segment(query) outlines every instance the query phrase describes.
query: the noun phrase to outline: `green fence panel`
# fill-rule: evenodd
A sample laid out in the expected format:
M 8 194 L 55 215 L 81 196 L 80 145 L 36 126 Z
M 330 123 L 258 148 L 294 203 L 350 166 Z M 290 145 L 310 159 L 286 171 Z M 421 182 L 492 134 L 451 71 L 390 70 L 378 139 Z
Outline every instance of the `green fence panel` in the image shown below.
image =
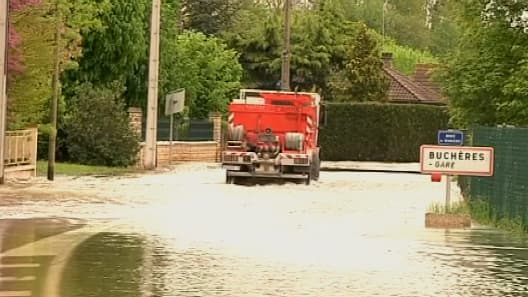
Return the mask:
M 495 148 L 495 169 L 493 177 L 467 177 L 461 178 L 459 182 L 464 193 L 469 193 L 471 199 L 483 199 L 490 203 L 490 216 L 493 220 L 508 219 L 521 219 L 525 227 L 528 227 L 528 129 L 524 128 L 518 128 L 502 127 L 498 128 L 484 127 L 476 127 L 470 134 L 472 139 L 465 144 L 476 146 L 490 146 Z

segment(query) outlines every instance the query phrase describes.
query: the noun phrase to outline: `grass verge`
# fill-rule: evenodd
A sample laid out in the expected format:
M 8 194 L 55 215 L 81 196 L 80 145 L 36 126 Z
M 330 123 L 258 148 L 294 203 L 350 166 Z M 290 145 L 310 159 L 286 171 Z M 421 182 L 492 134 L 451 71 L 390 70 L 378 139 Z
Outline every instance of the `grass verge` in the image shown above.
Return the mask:
M 521 217 L 509 218 L 504 217 L 502 218 L 493 218 L 491 208 L 489 203 L 483 199 L 471 199 L 469 204 L 472 218 L 480 224 L 493 227 L 512 233 L 520 234 L 528 232 L 524 225 Z
M 448 207 L 443 203 L 434 203 L 429 206 L 428 209 L 429 212 L 437 214 L 465 214 L 469 215 L 470 213 L 470 209 L 466 202 L 460 201 L 462 202 L 457 202 L 453 203 Z
M 93 166 L 76 164 L 66 163 L 55 163 L 55 174 L 58 175 L 81 176 L 98 175 L 122 175 L 141 172 L 141 170 L 136 168 L 107 167 L 105 166 Z M 48 165 L 47 161 L 37 161 L 37 174 L 40 176 L 46 176 L 47 174 Z
M 515 234 L 526 234 L 528 230 L 524 227 L 522 218 L 518 217 L 514 218 L 506 218 L 494 219 L 491 214 L 492 214 L 490 206 L 488 202 L 482 199 L 470 199 L 470 202 L 461 201 L 463 202 L 454 203 L 447 209 L 444 203 L 433 203 L 428 207 L 428 211 L 437 214 L 466 214 L 471 216 L 472 220 L 476 221 L 478 224 L 495 228 Z

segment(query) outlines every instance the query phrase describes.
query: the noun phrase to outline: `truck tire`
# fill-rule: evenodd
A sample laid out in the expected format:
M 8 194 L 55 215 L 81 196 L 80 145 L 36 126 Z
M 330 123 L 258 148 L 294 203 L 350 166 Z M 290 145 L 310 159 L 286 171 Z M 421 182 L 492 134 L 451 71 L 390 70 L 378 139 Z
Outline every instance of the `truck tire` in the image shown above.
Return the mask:
M 312 158 L 312 162 L 310 170 L 312 171 L 310 173 L 312 180 L 317 181 L 319 180 L 320 172 L 320 158 L 318 153 L 314 153 Z
M 303 146 L 304 139 L 304 135 L 301 133 L 286 133 L 285 136 L 285 148 L 288 150 L 302 150 Z
M 228 172 L 226 172 L 226 184 L 234 184 L 235 182 L 235 177 L 233 176 L 229 176 Z

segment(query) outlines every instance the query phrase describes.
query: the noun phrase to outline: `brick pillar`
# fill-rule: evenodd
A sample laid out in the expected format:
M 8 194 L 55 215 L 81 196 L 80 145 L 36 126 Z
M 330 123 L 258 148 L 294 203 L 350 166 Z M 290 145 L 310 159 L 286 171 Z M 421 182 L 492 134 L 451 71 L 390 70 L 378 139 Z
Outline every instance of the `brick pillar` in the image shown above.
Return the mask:
M 222 137 L 222 118 L 220 113 L 211 113 L 209 117 L 210 119 L 213 123 L 213 140 L 217 143 L 216 146 L 217 150 L 216 155 L 216 161 L 219 162 L 220 160 L 221 155 Z
M 142 133 L 142 112 L 141 108 L 135 107 L 130 107 L 128 110 L 130 124 L 134 132 L 140 137 L 141 137 Z M 141 144 L 141 146 L 137 157 L 136 168 L 143 168 L 143 162 L 144 144 Z
M 142 135 L 142 112 L 141 108 L 135 107 L 130 107 L 128 110 L 129 117 L 130 119 L 130 123 L 134 131 L 140 136 Z

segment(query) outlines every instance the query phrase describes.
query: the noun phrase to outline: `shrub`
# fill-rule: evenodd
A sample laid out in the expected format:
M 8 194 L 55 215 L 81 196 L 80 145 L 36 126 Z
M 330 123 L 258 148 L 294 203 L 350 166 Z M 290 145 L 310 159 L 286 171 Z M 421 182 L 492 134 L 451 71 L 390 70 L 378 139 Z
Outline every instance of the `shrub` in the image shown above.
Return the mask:
M 419 149 L 422 144 L 436 144 L 438 130 L 447 128 L 448 118 L 447 107 L 409 104 L 352 103 L 344 104 L 327 103 L 325 107 L 326 124 L 322 127 L 320 137 L 321 152 L 323 160 L 332 161 L 345 161 L 349 160 L 362 161 L 418 162 L 420 153 Z
M 125 110 L 121 87 L 115 84 L 107 88 L 94 88 L 90 83 L 85 83 L 75 89 L 75 97 L 70 100 L 64 124 L 66 135 L 66 143 L 71 161 L 82 164 L 112 166 L 128 166 L 134 164 L 139 150 L 139 136 L 134 133 L 130 126 L 128 114 Z

